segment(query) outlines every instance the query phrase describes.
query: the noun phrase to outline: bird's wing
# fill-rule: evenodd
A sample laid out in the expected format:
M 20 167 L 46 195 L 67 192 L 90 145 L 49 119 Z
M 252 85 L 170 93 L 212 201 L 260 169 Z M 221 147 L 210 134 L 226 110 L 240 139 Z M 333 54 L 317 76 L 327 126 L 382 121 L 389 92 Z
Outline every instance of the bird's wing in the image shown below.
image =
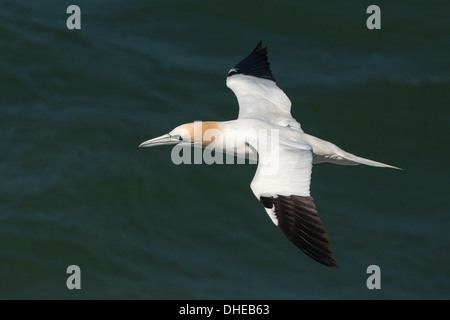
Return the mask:
M 267 47 L 261 49 L 262 43 L 261 40 L 254 50 L 244 59 L 229 71 L 226 82 L 227 86 L 232 90 L 238 99 L 239 107 L 239 119 L 257 119 L 266 121 L 273 124 L 285 127 L 290 127 L 302 131 L 300 125 L 291 115 L 291 102 L 284 92 L 277 86 L 274 78 L 270 69 L 270 63 L 268 62 Z
M 328 236 L 316 209 L 313 199 L 310 195 L 310 183 L 312 168 L 312 151 L 310 146 L 297 144 L 287 144 L 280 143 L 277 148 L 273 145 L 264 152 L 259 152 L 258 167 L 250 188 L 263 205 L 270 218 L 296 246 L 313 259 L 327 266 L 338 266 L 337 261 L 332 252 Z

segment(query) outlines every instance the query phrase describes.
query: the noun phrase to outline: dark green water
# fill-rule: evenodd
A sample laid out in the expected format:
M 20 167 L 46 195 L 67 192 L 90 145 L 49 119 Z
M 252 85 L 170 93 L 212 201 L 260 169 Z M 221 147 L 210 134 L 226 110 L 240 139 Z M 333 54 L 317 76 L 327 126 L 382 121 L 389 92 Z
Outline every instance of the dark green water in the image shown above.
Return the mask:
M 3 1 L 0 20 L 0 298 L 22 298 L 274 299 L 450 299 L 449 172 L 450 25 L 447 1 L 380 1 L 382 30 L 366 29 L 366 7 L 373 3 L 357 1 L 190 1 Z M 314 166 L 311 190 L 341 268 L 331 269 L 314 262 L 292 245 L 272 223 L 248 186 L 257 167 L 250 165 L 174 165 L 170 158 L 171 147 L 137 149 L 141 142 L 168 132 L 177 125 L 196 120 L 226 120 L 236 118 L 238 110 L 234 94 L 224 85 L 227 71 L 251 51 L 260 39 L 269 47 L 269 56 L 276 81 L 294 103 L 292 112 L 306 132 L 331 141 L 350 152 L 406 169 L 402 171 L 361 166 L 349 167 L 326 164 Z M 66 8 L 72 3 L 81 6 L 81 30 L 66 29 Z M 74 264 L 81 268 L 81 290 L 66 289 L 67 267 Z M 381 290 L 367 290 L 367 266 L 378 265 L 381 269 Z

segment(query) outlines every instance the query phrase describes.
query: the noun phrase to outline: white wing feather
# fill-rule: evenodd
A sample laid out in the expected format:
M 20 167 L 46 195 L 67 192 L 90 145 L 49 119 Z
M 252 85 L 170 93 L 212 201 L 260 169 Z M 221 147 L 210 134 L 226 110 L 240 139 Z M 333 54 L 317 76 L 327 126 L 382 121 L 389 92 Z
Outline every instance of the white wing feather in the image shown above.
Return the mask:
M 233 91 L 237 98 L 239 105 L 239 119 L 257 119 L 265 121 L 272 124 L 284 127 L 289 127 L 303 132 L 299 123 L 291 116 L 291 102 L 285 93 L 277 86 L 275 82 L 270 80 L 242 74 L 237 74 L 227 78 L 226 85 Z
M 289 195 L 310 196 L 310 184 L 312 168 L 312 151 L 310 146 L 299 144 L 280 144 L 278 150 L 271 150 L 268 152 L 258 152 L 259 157 L 258 166 L 254 177 L 251 183 L 251 189 L 259 200 L 261 196 L 266 197 L 276 197 L 280 195 L 291 196 Z M 278 225 L 278 219 L 275 213 L 275 207 L 271 208 L 264 208 L 275 225 Z
M 254 177 L 251 183 L 251 188 L 258 200 L 261 196 L 293 195 L 306 196 L 310 196 L 310 183 L 312 168 L 312 151 L 310 146 L 298 144 L 292 145 L 287 145 L 283 143 L 279 145 L 279 150 L 271 150 L 267 152 L 258 152 L 259 157 L 258 162 L 258 166 Z

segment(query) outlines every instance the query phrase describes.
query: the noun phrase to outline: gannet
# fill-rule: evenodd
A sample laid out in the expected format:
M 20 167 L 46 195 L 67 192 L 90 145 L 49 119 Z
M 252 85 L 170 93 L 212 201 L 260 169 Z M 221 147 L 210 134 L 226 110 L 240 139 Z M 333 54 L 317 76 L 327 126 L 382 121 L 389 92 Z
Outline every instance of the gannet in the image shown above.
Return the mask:
M 225 84 L 235 93 L 239 106 L 239 114 L 236 120 L 218 122 L 214 121 L 188 123 L 180 125 L 167 134 L 141 143 L 139 147 L 148 147 L 162 145 L 194 146 L 217 150 L 225 154 L 230 154 L 240 158 L 255 158 L 258 164 L 255 175 L 250 185 L 251 189 L 264 208 L 273 223 L 304 253 L 321 264 L 331 267 L 338 267 L 338 262 L 331 249 L 330 241 L 310 193 L 311 172 L 313 164 L 327 162 L 343 165 L 354 165 L 363 164 L 376 167 L 399 168 L 379 162 L 363 158 L 347 152 L 332 143 L 305 133 L 298 122 L 291 116 L 291 101 L 277 85 L 270 68 L 267 47 L 263 48 L 260 40 L 255 49 L 245 58 L 229 70 Z

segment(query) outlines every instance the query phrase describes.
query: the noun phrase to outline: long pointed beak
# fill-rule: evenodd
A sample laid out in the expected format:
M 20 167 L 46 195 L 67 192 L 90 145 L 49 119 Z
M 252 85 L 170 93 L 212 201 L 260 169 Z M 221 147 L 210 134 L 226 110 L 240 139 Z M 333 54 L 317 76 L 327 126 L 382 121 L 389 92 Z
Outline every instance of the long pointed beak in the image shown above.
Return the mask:
M 145 141 L 138 146 L 141 147 L 151 147 L 161 145 L 169 145 L 176 144 L 180 142 L 177 138 L 172 137 L 168 134 L 165 134 L 165 135 L 152 139 Z

